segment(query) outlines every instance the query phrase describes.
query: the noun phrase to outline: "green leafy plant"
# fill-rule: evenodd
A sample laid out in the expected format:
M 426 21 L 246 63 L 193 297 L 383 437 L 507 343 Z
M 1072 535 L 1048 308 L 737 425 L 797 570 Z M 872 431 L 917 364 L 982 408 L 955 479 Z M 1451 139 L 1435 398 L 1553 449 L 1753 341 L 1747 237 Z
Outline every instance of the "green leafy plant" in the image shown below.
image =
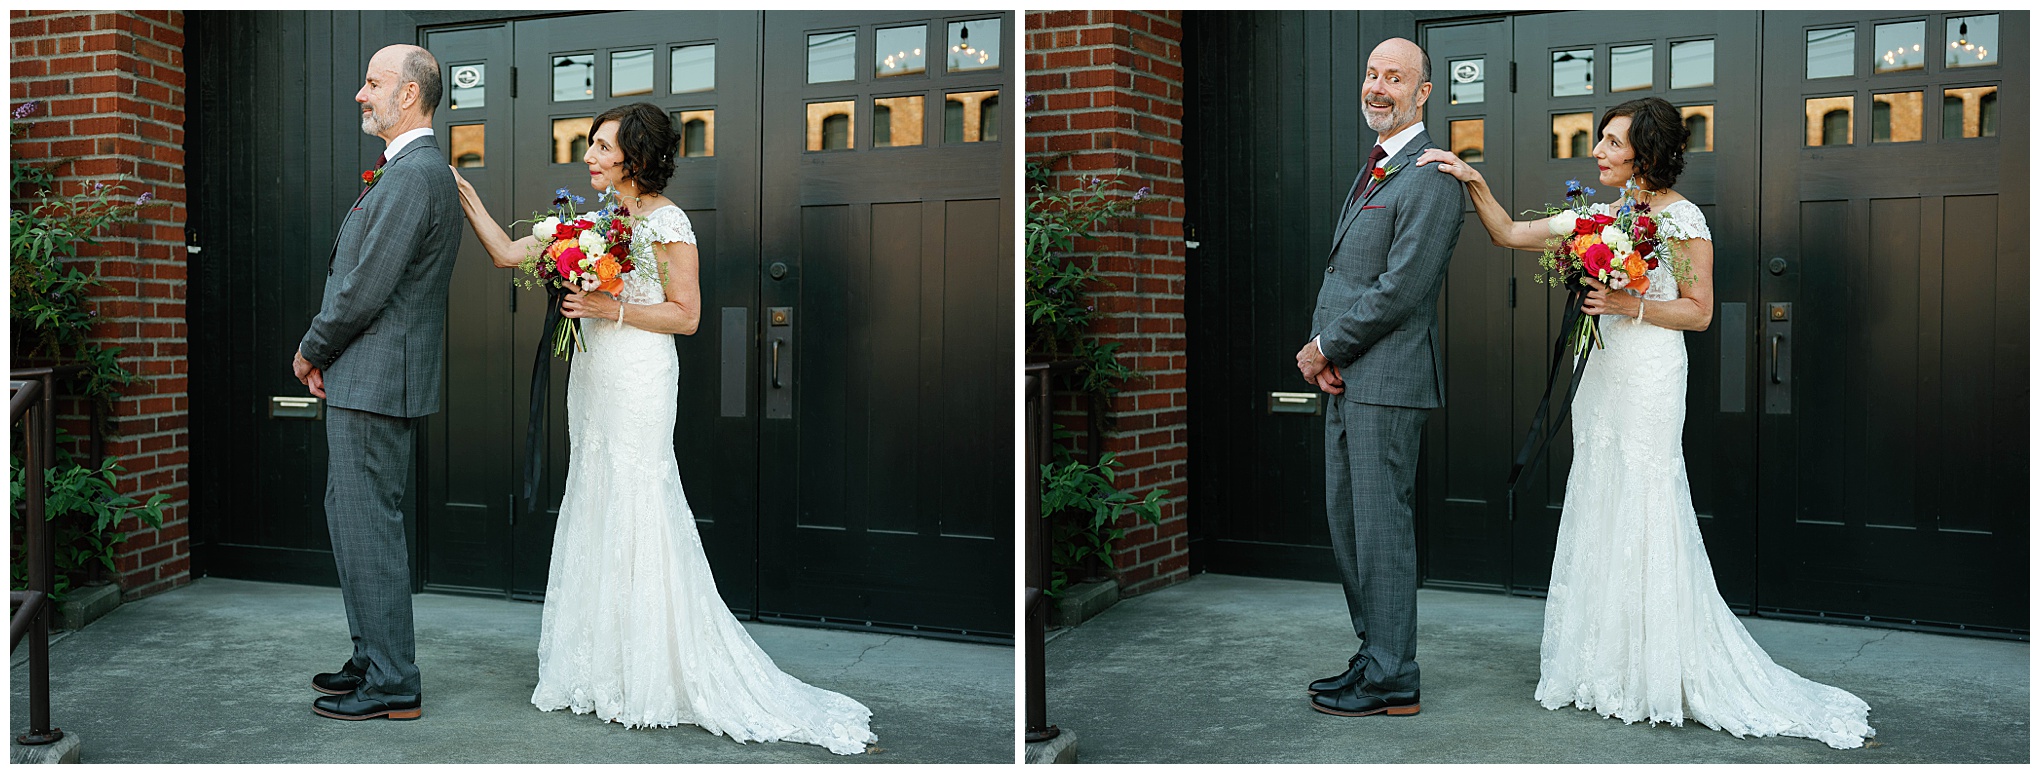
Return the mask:
M 117 360 L 122 348 L 102 345 L 91 338 L 97 314 L 88 303 L 91 291 L 106 284 L 76 261 L 82 247 L 97 244 L 100 236 L 115 225 L 133 220 L 151 204 L 151 192 L 129 200 L 125 184 L 95 183 L 90 189 L 63 194 L 54 170 L 70 159 L 37 163 L 16 157 L 10 162 L 10 309 L 15 357 L 87 366 L 77 380 L 79 393 L 102 408 L 101 416 L 111 418 L 113 403 L 137 377 Z M 92 467 L 73 458 L 66 449 L 74 439 L 59 431 L 59 448 L 46 473 L 46 517 L 55 525 L 57 596 L 101 567 L 112 573 L 118 545 L 128 536 L 114 528 L 132 516 L 152 527 L 160 526 L 162 493 L 141 502 L 118 492 L 119 457 L 107 456 Z M 14 136 L 25 134 L 38 103 L 29 102 L 12 112 Z M 17 457 L 10 464 L 16 504 L 25 494 L 24 471 Z M 14 562 L 14 588 L 25 588 L 23 562 Z
M 1042 465 L 1042 517 L 1050 520 L 1051 581 L 1047 593 L 1056 597 L 1070 584 L 1070 574 L 1093 557 L 1109 563 L 1113 542 L 1124 536 L 1125 530 L 1117 526 L 1120 517 L 1129 511 L 1150 524 L 1159 524 L 1162 499 L 1169 493 L 1166 489 L 1152 490 L 1140 499 L 1116 487 L 1114 480 L 1121 466 L 1113 453 L 1103 454 L 1095 464 L 1082 462 L 1064 443 L 1053 444 L 1054 462 Z M 1075 435 L 1058 427 L 1055 433 L 1059 441 Z

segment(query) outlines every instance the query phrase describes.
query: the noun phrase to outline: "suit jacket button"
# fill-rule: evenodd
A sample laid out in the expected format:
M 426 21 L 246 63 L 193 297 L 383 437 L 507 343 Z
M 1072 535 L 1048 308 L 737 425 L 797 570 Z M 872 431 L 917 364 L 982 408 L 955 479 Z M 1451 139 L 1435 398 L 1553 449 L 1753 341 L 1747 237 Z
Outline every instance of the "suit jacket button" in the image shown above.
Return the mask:
M 1335 273 L 1335 266 L 1328 266 L 1326 270 L 1328 274 Z M 330 269 L 329 272 L 330 274 Z

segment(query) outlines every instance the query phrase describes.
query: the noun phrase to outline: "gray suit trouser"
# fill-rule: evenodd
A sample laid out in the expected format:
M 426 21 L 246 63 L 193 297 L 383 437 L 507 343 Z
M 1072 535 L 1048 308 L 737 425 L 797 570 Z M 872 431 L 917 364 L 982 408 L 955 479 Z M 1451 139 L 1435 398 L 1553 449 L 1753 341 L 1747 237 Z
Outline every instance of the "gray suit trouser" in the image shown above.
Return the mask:
M 1326 418 L 1326 493 L 1331 542 L 1355 633 L 1363 642 L 1358 656 L 1365 661 L 1363 693 L 1418 691 L 1419 672 L 1415 657 L 1417 568 L 1414 522 L 1414 488 L 1423 426 L 1429 409 L 1364 404 L 1334 396 Z
M 418 695 L 422 682 L 416 665 L 411 586 L 402 502 L 414 455 L 416 420 L 330 406 L 326 414 L 329 460 L 325 505 L 330 534 L 353 645 L 352 663 L 366 669 L 366 686 L 386 693 Z

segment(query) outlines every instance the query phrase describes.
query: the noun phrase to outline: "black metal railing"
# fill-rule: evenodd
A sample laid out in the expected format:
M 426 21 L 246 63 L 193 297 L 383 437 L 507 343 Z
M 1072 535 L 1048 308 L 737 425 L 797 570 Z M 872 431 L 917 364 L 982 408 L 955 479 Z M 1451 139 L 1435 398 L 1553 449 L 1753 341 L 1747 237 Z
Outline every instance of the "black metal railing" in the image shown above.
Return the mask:
M 10 376 L 10 424 L 21 424 L 24 434 L 22 475 L 25 479 L 25 513 L 22 550 L 29 589 L 10 593 L 12 607 L 10 651 L 27 638 L 30 646 L 29 703 L 30 729 L 15 738 L 22 745 L 46 745 L 63 739 L 63 731 L 52 726 L 49 693 L 49 646 L 55 576 L 54 543 L 46 512 L 45 479 L 55 451 L 55 380 L 85 371 L 82 365 L 12 370 Z
M 1051 442 L 1049 388 L 1054 367 L 1048 364 L 1029 364 L 1026 369 L 1026 466 L 1023 472 L 1027 482 L 1027 495 L 1021 517 L 1025 524 L 1026 573 L 1024 599 L 1026 618 L 1024 651 L 1025 663 L 1025 740 L 1030 743 L 1053 740 L 1061 733 L 1059 728 L 1047 722 L 1047 712 L 1044 649 L 1049 603 L 1046 593 L 1050 575 L 1049 559 L 1041 515 L 1041 467 L 1049 458 L 1048 446 Z

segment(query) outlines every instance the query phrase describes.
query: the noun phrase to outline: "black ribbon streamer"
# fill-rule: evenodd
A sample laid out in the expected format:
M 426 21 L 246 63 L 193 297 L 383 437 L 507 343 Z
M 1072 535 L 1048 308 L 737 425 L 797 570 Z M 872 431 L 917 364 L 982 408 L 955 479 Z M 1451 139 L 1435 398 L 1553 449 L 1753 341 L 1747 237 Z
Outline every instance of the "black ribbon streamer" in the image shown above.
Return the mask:
M 537 497 L 544 474 L 544 422 L 549 403 L 550 366 L 556 331 L 563 317 L 562 306 L 566 290 L 548 282 L 548 309 L 534 364 L 531 386 L 524 477 L 524 496 L 528 513 L 536 513 L 538 509 Z
M 1569 416 L 1576 390 L 1594 346 L 1587 344 L 1581 346 L 1568 388 L 1559 407 L 1556 419 L 1545 424 L 1567 346 L 1583 314 L 1583 306 L 1588 290 L 1579 280 L 1571 283 L 1559 336 L 1554 346 L 1553 358 L 1542 399 L 1523 443 L 1514 460 L 1507 482 L 1510 517 L 1514 516 L 1514 495 L 1525 472 L 1533 470 L 1542 457 L 1551 440 Z

